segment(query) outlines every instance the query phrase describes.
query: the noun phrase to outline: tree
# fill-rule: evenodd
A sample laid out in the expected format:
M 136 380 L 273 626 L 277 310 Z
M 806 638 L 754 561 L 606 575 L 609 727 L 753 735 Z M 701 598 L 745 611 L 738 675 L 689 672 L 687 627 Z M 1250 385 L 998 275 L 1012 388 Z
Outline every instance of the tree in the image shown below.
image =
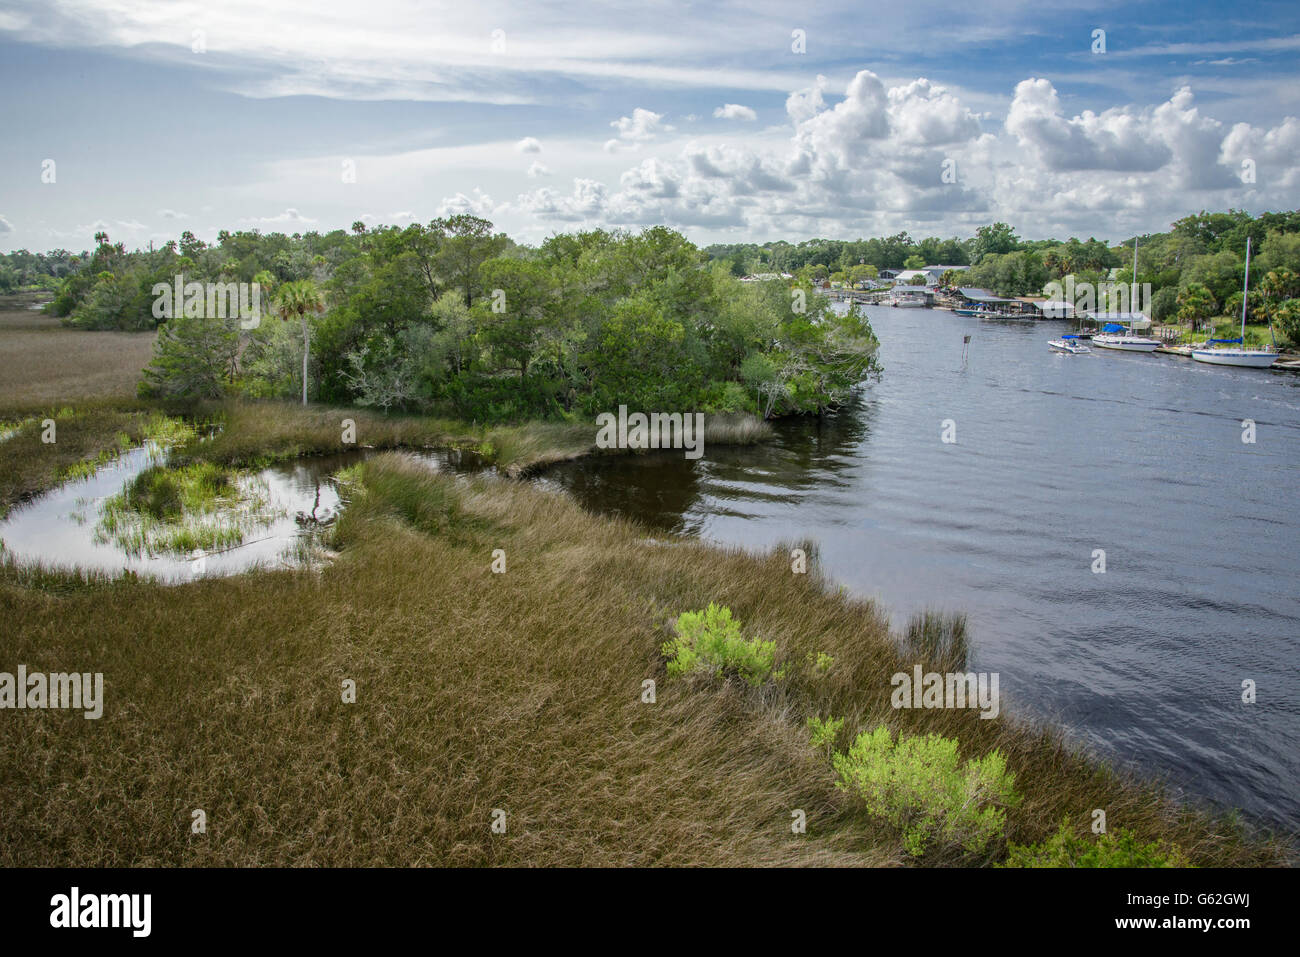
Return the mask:
M 1275 269 L 1288 269 L 1294 272 L 1300 272 L 1300 232 L 1285 233 L 1274 231 L 1268 233 L 1252 263 L 1252 268 L 1265 272 Z
M 1177 316 L 1179 306 L 1177 289 L 1172 286 L 1167 286 L 1158 290 L 1152 298 L 1151 311 L 1151 318 L 1154 323 L 1163 324 L 1169 319 Z
M 1290 299 L 1279 304 L 1273 311 L 1273 320 L 1279 329 L 1290 341 L 1294 345 L 1300 345 L 1300 299 Z
M 138 390 L 143 397 L 164 397 L 219 398 L 235 371 L 239 337 L 238 319 L 214 319 L 197 316 L 176 315 L 159 328 L 152 360 L 144 371 Z
M 964 281 L 971 286 L 991 289 L 1002 296 L 1030 295 L 1040 293 L 1048 279 L 1048 270 L 1035 252 L 1026 250 L 1002 254 L 989 254 L 982 258 L 978 264 L 965 273 Z
M 1284 267 L 1278 269 L 1270 270 L 1265 276 L 1259 287 L 1260 291 L 1266 299 L 1279 302 L 1300 297 L 1300 276 L 1291 270 Z
M 557 290 L 552 286 L 552 272 L 540 263 L 508 259 L 493 259 L 483 265 L 481 272 L 484 285 L 494 291 L 491 305 L 480 304 L 484 337 L 503 367 L 518 369 L 521 380 L 527 377 L 530 363 L 537 355 L 539 342 L 550 319 Z
M 925 258 L 919 255 L 913 255 L 908 257 L 904 262 L 904 268 L 909 270 L 922 269 L 927 265 Z
M 1214 314 L 1217 308 L 1216 300 L 1210 290 L 1204 284 L 1192 282 L 1178 293 L 1178 318 L 1182 321 L 1190 322 L 1193 332 L 1198 322 L 1208 318 Z
M 754 390 L 757 397 L 757 404 L 763 419 L 769 419 L 779 399 L 784 398 L 787 394 L 786 384 L 782 372 L 769 356 L 760 352 L 754 352 L 747 356 L 741 364 L 740 373 L 742 381 L 750 388 Z
M 985 256 L 1010 253 L 1020 248 L 1020 242 L 1012 227 L 1002 222 L 980 227 L 976 230 L 972 258 L 975 263 L 980 263 Z
M 854 285 L 865 280 L 878 278 L 879 274 L 877 267 L 871 264 L 862 264 L 851 267 L 850 272 L 851 281 Z
M 447 218 L 440 218 L 430 223 L 430 229 L 442 236 L 437 256 L 443 275 L 449 277 L 453 283 L 460 286 L 464 294 L 466 306 L 472 306 L 475 294 L 479 290 L 478 270 L 484 262 L 500 254 L 506 247 L 508 240 L 505 234 L 492 234 L 493 224 L 488 220 L 468 214 L 458 214 Z
M 308 396 L 308 370 L 310 347 L 310 331 L 307 317 L 309 313 L 324 313 L 324 303 L 315 283 L 310 280 L 298 280 L 284 284 L 280 289 L 276 301 L 276 312 L 284 322 L 295 316 L 300 320 L 303 336 L 303 404 L 307 406 Z
M 960 287 L 966 275 L 966 271 L 962 270 L 950 270 L 943 271 L 939 283 L 940 287 L 951 289 L 955 289 Z

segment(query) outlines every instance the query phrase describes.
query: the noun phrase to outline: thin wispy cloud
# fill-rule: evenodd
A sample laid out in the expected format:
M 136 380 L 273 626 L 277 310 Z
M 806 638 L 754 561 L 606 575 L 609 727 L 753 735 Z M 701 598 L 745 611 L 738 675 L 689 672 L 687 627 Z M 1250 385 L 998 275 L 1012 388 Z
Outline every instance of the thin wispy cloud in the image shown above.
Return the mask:
M 1056 5 L 1048 18 L 1039 4 L 1009 0 L 958 10 L 921 0 L 902 14 L 874 20 L 849 1 L 805 9 L 767 1 L 645 7 L 566 2 L 456 4 L 380 0 L 364 5 L 237 0 L 215 6 L 189 0 L 159 5 L 141 0 L 0 0 L 0 54 L 23 51 L 22 70 L 8 74 L 16 120 L 0 158 L 7 245 L 89 244 L 92 217 L 129 244 L 206 226 L 291 231 L 348 227 L 353 221 L 422 220 L 452 212 L 475 212 L 524 240 L 538 240 L 562 223 L 607 226 L 671 225 L 701 242 L 750 236 L 864 235 L 905 229 L 953 235 L 998 217 L 1022 229 L 1114 236 L 1165 227 L 1188 207 L 1300 207 L 1295 115 L 1300 114 L 1300 19 L 1291 7 L 1267 3 L 1252 21 L 1180 19 L 1172 2 Z M 156 144 L 163 115 L 193 118 L 168 133 L 185 162 L 160 162 Z M 73 65 L 95 79 L 99 109 L 65 79 Z M 58 160 L 58 183 L 42 183 L 37 162 Z M 1245 159 L 1260 171 L 1252 184 L 1239 177 Z M 1093 52 L 1093 31 L 1106 29 L 1105 53 Z M 84 142 L 95 142 L 96 163 L 80 161 Z M 140 99 L 141 83 L 158 92 Z

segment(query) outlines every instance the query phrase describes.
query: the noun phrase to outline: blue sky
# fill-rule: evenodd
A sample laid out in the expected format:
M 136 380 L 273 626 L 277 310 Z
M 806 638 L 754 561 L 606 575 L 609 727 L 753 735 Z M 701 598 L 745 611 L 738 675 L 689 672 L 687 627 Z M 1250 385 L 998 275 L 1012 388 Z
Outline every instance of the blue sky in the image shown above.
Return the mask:
M 293 231 L 347 227 L 355 220 L 402 225 L 464 210 L 487 216 L 519 240 L 535 242 L 553 232 L 592 226 L 674 225 L 699 243 L 880 235 L 906 229 L 914 235 L 970 235 L 978 224 L 1001 218 L 1029 237 L 1079 235 L 1112 239 L 1167 228 L 1172 219 L 1199 208 L 1300 208 L 1300 4 L 1179 2 L 1069 3 L 640 3 L 243 0 L 207 4 L 176 0 L 0 0 L 0 249 L 88 248 L 98 228 L 133 247 L 191 231 L 211 239 L 220 228 Z

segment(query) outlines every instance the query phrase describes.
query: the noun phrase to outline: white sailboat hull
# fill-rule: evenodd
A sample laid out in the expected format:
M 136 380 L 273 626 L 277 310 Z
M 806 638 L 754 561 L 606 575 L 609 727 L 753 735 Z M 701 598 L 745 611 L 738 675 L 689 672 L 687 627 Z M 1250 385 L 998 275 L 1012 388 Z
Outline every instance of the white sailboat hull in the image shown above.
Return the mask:
M 1268 368 L 1279 358 L 1276 352 L 1263 349 L 1248 349 L 1244 347 L 1246 328 L 1251 252 L 1251 239 L 1247 236 L 1245 267 L 1242 294 L 1241 335 L 1236 341 L 1243 345 L 1234 347 L 1193 349 L 1191 355 L 1194 360 L 1209 364 L 1255 368 Z
M 1143 352 L 1152 352 L 1160 346 L 1159 341 L 1143 337 L 1125 336 L 1114 335 L 1116 336 L 1099 335 L 1094 337 L 1091 341 L 1093 345 L 1102 348 L 1124 351 Z
M 1194 349 L 1191 356 L 1194 360 L 1210 364 L 1256 368 L 1269 368 L 1276 360 L 1279 354 L 1262 350 L 1222 349 Z

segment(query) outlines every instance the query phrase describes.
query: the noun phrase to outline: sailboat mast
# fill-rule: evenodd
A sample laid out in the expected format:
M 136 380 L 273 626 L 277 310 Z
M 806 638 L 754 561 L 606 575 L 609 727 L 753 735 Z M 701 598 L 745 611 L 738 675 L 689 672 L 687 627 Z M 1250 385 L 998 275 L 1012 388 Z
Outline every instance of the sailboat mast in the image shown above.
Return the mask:
M 1138 239 L 1135 234 L 1134 245 L 1134 255 L 1132 281 L 1132 287 L 1130 297 L 1130 305 L 1133 312 L 1140 312 L 1138 294 Z
M 1245 331 L 1248 291 L 1250 256 L 1251 247 L 1250 238 L 1248 235 L 1246 247 L 1245 274 L 1243 284 L 1243 297 L 1241 326 L 1242 348 L 1245 349 L 1244 335 Z

